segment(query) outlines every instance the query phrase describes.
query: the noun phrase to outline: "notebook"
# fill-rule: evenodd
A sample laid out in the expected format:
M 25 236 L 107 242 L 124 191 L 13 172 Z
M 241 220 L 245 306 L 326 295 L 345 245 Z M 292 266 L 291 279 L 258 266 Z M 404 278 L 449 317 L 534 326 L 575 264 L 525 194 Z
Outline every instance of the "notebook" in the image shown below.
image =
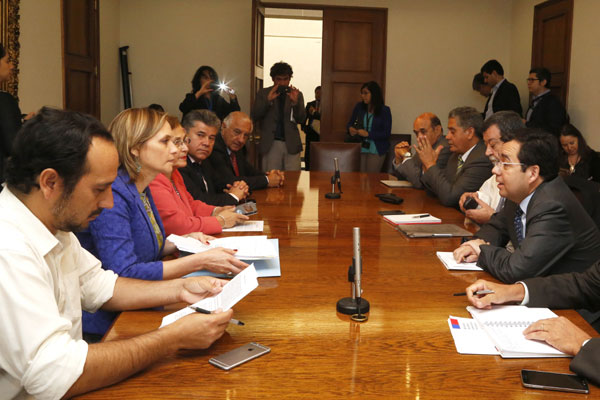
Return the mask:
M 542 341 L 524 339 L 523 331 L 530 325 L 541 319 L 558 317 L 557 315 L 547 308 L 531 308 L 524 306 L 495 306 L 489 310 L 482 310 L 468 305 L 467 309 L 503 358 L 535 358 L 558 357 L 571 357 Z
M 403 233 L 410 238 L 430 238 L 441 237 L 439 238 L 448 237 L 469 237 L 473 235 L 472 233 L 458 226 L 450 224 L 433 224 L 411 225 L 405 225 L 407 224 L 395 226 L 397 230 Z
M 389 215 L 383 216 L 384 220 L 394 225 L 405 224 L 437 224 L 441 223 L 441 219 L 437 218 L 426 213 L 420 214 L 407 214 Z
M 459 263 L 455 261 L 454 257 L 452 252 L 443 252 L 437 251 L 436 255 L 448 270 L 453 270 L 476 271 L 482 271 L 482 268 L 478 267 L 475 262 L 469 262 L 471 263 L 463 262 Z
M 392 188 L 412 188 L 413 186 L 411 182 L 404 180 L 380 180 L 381 183 L 386 186 Z

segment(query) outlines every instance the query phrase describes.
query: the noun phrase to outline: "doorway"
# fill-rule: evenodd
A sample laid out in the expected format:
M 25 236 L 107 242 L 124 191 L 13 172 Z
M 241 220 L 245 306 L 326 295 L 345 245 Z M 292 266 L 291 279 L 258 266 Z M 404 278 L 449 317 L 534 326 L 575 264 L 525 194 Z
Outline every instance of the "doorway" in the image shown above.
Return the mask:
M 272 65 L 280 61 L 286 62 L 292 66 L 293 74 L 291 84 L 299 89 L 303 95 L 305 104 L 314 100 L 314 91 L 316 87 L 321 85 L 323 14 L 323 10 L 284 9 L 267 7 L 265 10 L 264 31 L 264 86 L 272 85 L 269 70 Z M 302 159 L 304 164 L 306 145 L 306 138 L 304 132 L 300 129 L 300 134 L 303 145 Z

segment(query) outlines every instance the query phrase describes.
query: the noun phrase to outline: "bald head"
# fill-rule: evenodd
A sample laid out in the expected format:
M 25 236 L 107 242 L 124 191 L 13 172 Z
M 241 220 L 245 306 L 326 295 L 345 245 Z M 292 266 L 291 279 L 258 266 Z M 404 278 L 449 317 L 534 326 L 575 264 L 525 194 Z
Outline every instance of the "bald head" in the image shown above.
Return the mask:
M 230 113 L 223 121 L 222 134 L 225 143 L 229 150 L 236 152 L 242 149 L 250 136 L 253 129 L 252 121 L 248 115 L 239 111 Z
M 413 131 L 417 138 L 427 137 L 427 138 L 432 146 L 442 134 L 442 128 L 441 123 L 438 117 L 434 114 L 430 112 L 426 112 L 418 116 L 415 120 L 413 126 Z

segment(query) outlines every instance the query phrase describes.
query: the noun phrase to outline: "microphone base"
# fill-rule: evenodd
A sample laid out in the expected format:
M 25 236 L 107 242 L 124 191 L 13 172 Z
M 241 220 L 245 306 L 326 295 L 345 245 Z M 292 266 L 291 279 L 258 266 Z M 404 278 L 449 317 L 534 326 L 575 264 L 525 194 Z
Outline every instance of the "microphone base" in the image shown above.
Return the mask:
M 341 198 L 341 194 L 339 193 L 331 192 L 333 193 L 326 193 L 325 196 L 326 198 L 331 199 L 337 199 Z
M 370 312 L 370 303 L 365 299 L 361 297 L 360 306 L 360 313 L 358 307 L 357 300 L 350 297 L 346 297 L 341 299 L 337 303 L 336 308 L 339 313 L 347 315 L 351 315 L 353 320 L 360 322 L 364 322 L 368 318 L 364 314 Z

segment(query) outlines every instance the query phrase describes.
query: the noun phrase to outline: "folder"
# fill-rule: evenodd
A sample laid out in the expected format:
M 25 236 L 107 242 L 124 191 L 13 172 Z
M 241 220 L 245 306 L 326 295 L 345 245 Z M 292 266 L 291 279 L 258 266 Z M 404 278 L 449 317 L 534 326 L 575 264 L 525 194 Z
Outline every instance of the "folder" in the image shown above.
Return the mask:
M 380 180 L 381 183 L 386 186 L 392 188 L 412 188 L 413 186 L 411 182 L 404 180 Z
M 447 237 L 469 237 L 473 235 L 472 233 L 456 225 L 450 224 L 425 224 L 423 225 L 397 225 L 396 229 L 410 238 L 424 238 Z

